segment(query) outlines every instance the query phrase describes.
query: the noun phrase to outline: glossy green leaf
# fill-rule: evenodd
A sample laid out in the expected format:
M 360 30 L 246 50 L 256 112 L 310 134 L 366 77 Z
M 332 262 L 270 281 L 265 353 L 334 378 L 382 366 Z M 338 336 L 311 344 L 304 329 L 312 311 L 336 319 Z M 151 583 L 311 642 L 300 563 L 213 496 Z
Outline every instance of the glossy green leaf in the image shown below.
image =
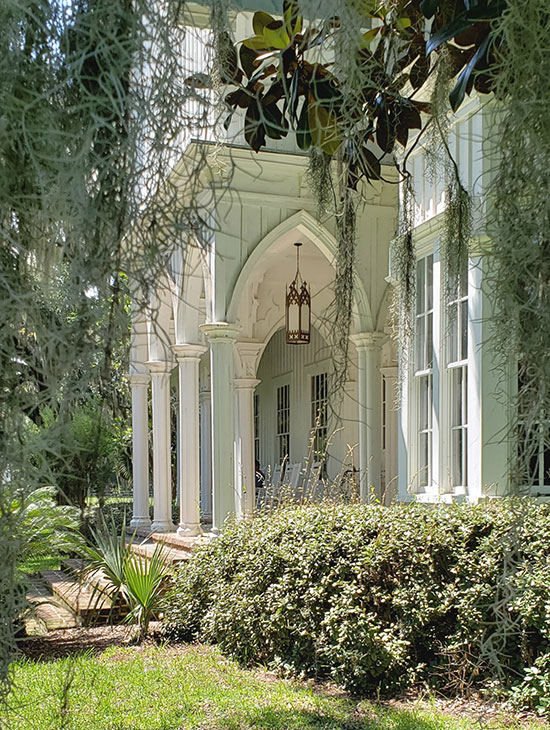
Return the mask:
M 333 155 L 339 147 L 341 142 L 340 130 L 336 116 L 328 109 L 311 99 L 308 105 L 308 119 L 312 141 L 317 146 L 329 155 Z
M 256 35 L 242 41 L 242 45 L 249 49 L 254 50 L 260 50 L 264 51 L 269 49 L 270 47 L 268 42 L 264 35 Z
M 271 24 L 271 26 L 277 25 L 277 27 L 272 27 L 266 26 L 263 31 L 263 35 L 270 47 L 281 50 L 286 49 L 290 42 L 290 37 L 285 27 L 281 24 L 277 23 L 278 24 Z
M 312 142 L 309 124 L 309 111 L 308 109 L 309 105 L 306 98 L 303 103 L 296 130 L 296 140 L 299 148 L 304 151 L 310 148 Z
M 432 18 L 439 8 L 442 0 L 421 0 L 420 9 L 426 18 Z
M 254 13 L 252 22 L 254 33 L 257 35 L 262 35 L 265 27 L 267 25 L 274 22 L 275 20 L 272 16 L 267 13 L 263 11 L 258 11 Z
M 488 49 L 491 37 L 488 34 L 483 41 L 459 76 L 456 84 L 449 96 L 451 107 L 453 111 L 457 110 L 463 102 L 472 73 L 476 65 L 483 57 Z

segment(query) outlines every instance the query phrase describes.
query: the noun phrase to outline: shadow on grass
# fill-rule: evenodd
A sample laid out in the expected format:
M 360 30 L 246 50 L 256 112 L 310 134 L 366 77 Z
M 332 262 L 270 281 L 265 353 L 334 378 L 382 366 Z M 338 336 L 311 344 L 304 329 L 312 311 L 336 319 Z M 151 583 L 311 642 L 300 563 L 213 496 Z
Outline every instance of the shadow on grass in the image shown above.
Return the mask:
M 258 730 L 443 730 L 450 726 L 441 720 L 418 717 L 418 713 L 402 710 L 386 709 L 378 708 L 367 714 L 358 714 L 354 716 L 342 717 L 342 713 L 332 713 L 324 711 L 304 710 L 283 710 L 269 707 L 259 709 L 241 718 L 223 718 L 223 726 L 229 730 L 241 730 L 252 726 Z M 354 714 L 350 709 L 350 715 Z

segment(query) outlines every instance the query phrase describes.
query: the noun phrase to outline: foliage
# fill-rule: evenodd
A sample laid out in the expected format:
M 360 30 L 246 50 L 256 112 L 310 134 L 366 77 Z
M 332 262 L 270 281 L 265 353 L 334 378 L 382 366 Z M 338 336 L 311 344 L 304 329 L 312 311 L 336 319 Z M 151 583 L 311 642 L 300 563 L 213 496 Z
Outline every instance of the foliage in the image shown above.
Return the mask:
M 114 427 L 124 433 L 125 395 L 122 379 L 128 344 L 128 298 L 131 280 L 135 312 L 150 303 L 155 283 L 164 272 L 174 241 L 191 234 L 203 243 L 207 226 L 196 213 L 197 172 L 207 163 L 199 155 L 175 176 L 174 167 L 194 114 L 204 127 L 207 102 L 182 83 L 190 60 L 181 52 L 185 29 L 178 21 L 174 4 L 101 0 L 8 0 L 0 5 L 0 310 L 0 547 L 5 558 L 0 567 L 2 681 L 14 642 L 8 635 L 21 606 L 18 566 L 22 548 L 20 514 L 12 509 L 13 500 L 24 500 L 38 487 L 54 485 L 83 505 L 82 492 L 112 479 L 110 445 Z
M 68 506 L 59 506 L 55 499 L 55 488 L 40 488 L 28 494 L 22 493 L 12 495 L 7 509 L 5 502 L 0 504 L 0 521 L 3 528 L 0 532 L 0 548 L 2 552 L 4 568 L 0 572 L 0 680 L 5 680 L 8 674 L 9 657 L 15 650 L 15 638 L 16 620 L 20 617 L 27 606 L 25 596 L 28 583 L 26 573 L 33 572 L 34 566 L 44 559 L 69 553 L 80 548 L 82 544 L 78 531 L 78 517 L 77 510 Z
M 112 523 L 109 527 L 103 519 L 100 528 L 92 531 L 94 543 L 86 548 L 86 556 L 89 561 L 84 574 L 90 576 L 99 572 L 103 580 L 102 584 L 97 584 L 95 591 L 97 600 L 105 595 L 111 602 L 113 609 L 119 604 L 126 605 L 129 610 L 126 617 L 127 622 L 135 622 L 139 630 L 138 640 L 141 641 L 147 634 L 150 621 L 163 606 L 167 596 L 167 585 L 171 567 L 162 544 L 158 543 L 150 557 L 146 558 L 137 555 L 132 549 L 133 539 L 127 540 L 125 518 L 118 533 Z
M 123 566 L 124 590 L 125 597 L 130 609 L 127 618 L 128 622 L 135 621 L 139 629 L 139 641 L 147 635 L 149 624 L 152 618 L 156 616 L 167 600 L 167 580 L 171 570 L 171 564 L 166 556 L 163 546 L 159 543 L 150 557 L 147 561 L 130 551 L 127 556 Z
M 493 30 L 492 23 L 506 8 L 506 0 L 482 0 L 471 4 L 462 0 L 405 0 L 371 3 L 342 3 L 335 15 L 314 25 L 306 23 L 298 2 L 285 0 L 282 5 L 282 20 L 276 19 L 263 11 L 255 12 L 252 22 L 254 35 L 243 40 L 237 50 L 228 36 L 224 39 L 223 80 L 237 88 L 226 95 L 225 102 L 231 110 L 227 123 L 236 109 L 246 109 L 244 127 L 245 140 L 257 152 L 266 144 L 266 138 L 279 139 L 294 131 L 298 146 L 304 150 L 313 145 L 331 157 L 340 151 L 346 168 L 346 185 L 355 188 L 359 178 L 380 180 L 382 157 L 394 152 L 396 144 L 406 149 L 411 131 L 423 128 L 421 113 L 430 114 L 430 106 L 422 96 L 425 85 L 438 63 L 433 57 L 443 50 L 450 55 L 449 78 L 459 76 L 449 98 L 454 112 L 473 88 L 482 93 L 490 92 L 496 85 L 492 73 L 503 38 Z M 320 62 L 318 49 L 336 49 L 334 61 Z M 338 52 L 338 42 L 346 38 L 345 60 Z M 424 37 L 427 19 L 431 21 L 429 37 Z M 343 65 L 354 72 L 345 75 Z
M 521 507 L 526 520 L 518 527 L 516 518 L 520 505 L 512 501 L 479 506 L 445 506 L 399 505 L 389 508 L 328 504 L 284 510 L 228 526 L 220 538 L 197 552 L 177 577 L 175 594 L 166 616 L 167 635 L 185 640 L 204 640 L 217 643 L 222 650 L 243 662 L 276 665 L 295 672 L 331 676 L 351 691 L 388 691 L 424 679 L 450 692 L 495 678 L 505 685 L 515 678 L 525 662 L 548 650 L 548 614 L 532 605 L 533 590 L 544 603 L 549 587 L 545 553 L 539 550 L 550 538 L 550 510 L 533 505 Z M 537 576 L 536 590 L 528 578 Z M 507 613 L 512 622 L 501 619 Z
M 516 709 L 534 709 L 539 714 L 543 716 L 550 716 L 550 654 L 546 653 L 536 658 L 533 666 L 525 667 L 524 674 L 522 681 L 511 688 L 509 695 L 509 704 Z
M 533 469 L 539 443 L 548 444 L 548 415 L 550 411 L 550 368 L 546 345 L 550 336 L 550 241 L 548 224 L 550 209 L 546 190 L 550 180 L 550 132 L 544 111 L 550 97 L 550 60 L 546 51 L 546 39 L 550 30 L 550 10 L 545 0 L 519 0 L 510 3 L 506 13 L 499 19 L 495 29 L 507 38 L 507 52 L 501 56 L 495 73 L 500 97 L 507 93 L 494 117 L 494 134 L 490 140 L 493 156 L 499 160 L 491 190 L 493 204 L 489 211 L 489 233 L 492 241 L 487 247 L 487 281 L 494 307 L 495 351 L 499 355 L 503 378 L 508 378 L 518 370 L 516 415 L 511 424 L 513 432 L 521 434 L 514 481 L 520 489 L 533 482 Z

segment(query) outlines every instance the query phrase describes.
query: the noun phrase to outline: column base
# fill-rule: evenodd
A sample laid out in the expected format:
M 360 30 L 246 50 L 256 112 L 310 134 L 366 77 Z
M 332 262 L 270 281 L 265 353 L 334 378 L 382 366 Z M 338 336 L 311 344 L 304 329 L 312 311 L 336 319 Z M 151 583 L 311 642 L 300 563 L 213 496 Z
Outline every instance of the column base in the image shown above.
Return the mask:
M 176 528 L 174 524 L 169 520 L 161 520 L 157 521 L 153 521 L 151 528 L 152 533 L 166 533 L 175 532 Z
M 200 524 L 180 523 L 177 529 L 177 535 L 180 537 L 194 537 L 198 536 L 202 534 L 202 530 Z
M 128 526 L 130 530 L 145 529 L 151 529 L 151 521 L 149 517 L 133 517 L 130 522 Z

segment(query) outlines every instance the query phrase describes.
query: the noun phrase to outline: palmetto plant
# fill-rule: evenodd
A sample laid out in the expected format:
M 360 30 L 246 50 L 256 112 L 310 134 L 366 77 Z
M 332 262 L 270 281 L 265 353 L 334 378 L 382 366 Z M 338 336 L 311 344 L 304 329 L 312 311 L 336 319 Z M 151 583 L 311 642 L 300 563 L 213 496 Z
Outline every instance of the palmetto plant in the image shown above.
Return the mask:
M 167 558 L 162 544 L 158 544 L 150 558 L 143 558 L 132 551 L 132 538 L 127 543 L 125 521 L 119 534 L 113 529 L 108 529 L 104 522 L 101 528 L 93 533 L 95 544 L 88 547 L 86 553 L 89 562 L 84 576 L 101 576 L 101 583 L 96 583 L 95 594 L 98 603 L 104 597 L 108 598 L 113 610 L 125 605 L 128 609 L 125 621 L 129 623 L 135 622 L 138 627 L 138 641 L 142 640 L 147 634 L 150 621 L 161 608 L 167 592 L 167 581 L 170 571 L 170 564 Z
M 130 609 L 126 618 L 126 622 L 135 622 L 139 629 L 138 640 L 142 640 L 147 634 L 150 621 L 163 605 L 167 595 L 167 580 L 170 569 L 170 565 L 163 549 L 163 545 L 158 543 L 151 558 L 145 560 L 134 553 L 129 551 L 123 566 L 124 582 L 123 586 L 125 598 Z

